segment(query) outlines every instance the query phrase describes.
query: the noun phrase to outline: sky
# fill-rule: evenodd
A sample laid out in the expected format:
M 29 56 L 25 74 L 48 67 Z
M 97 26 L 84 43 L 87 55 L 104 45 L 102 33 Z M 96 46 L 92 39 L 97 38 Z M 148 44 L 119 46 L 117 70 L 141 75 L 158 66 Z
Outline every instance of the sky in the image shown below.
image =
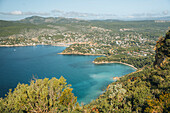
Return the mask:
M 140 19 L 146 18 L 163 17 L 170 16 L 170 0 L 0 0 L 0 20 L 18 20 L 23 19 L 27 17 L 33 16 L 52 17 L 57 17 L 76 18 L 88 20 L 97 19 L 133 19 L 137 18 Z

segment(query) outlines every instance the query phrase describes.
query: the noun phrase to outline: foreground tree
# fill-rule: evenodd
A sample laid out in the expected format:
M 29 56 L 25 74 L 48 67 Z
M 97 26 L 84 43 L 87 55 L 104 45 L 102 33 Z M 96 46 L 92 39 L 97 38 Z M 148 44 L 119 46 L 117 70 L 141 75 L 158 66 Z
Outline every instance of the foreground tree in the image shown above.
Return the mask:
M 10 88 L 8 95 L 6 95 L 7 97 L 3 99 L 0 99 L 0 112 L 68 112 L 75 111 L 76 109 L 75 105 L 78 105 L 77 100 L 77 99 L 72 92 L 72 88 L 69 87 L 72 85 L 67 85 L 66 81 L 61 75 L 60 79 L 53 78 L 49 80 L 48 78 L 42 79 L 32 80 L 30 84 L 31 85 L 25 84 L 18 84 L 12 93 L 12 91 Z

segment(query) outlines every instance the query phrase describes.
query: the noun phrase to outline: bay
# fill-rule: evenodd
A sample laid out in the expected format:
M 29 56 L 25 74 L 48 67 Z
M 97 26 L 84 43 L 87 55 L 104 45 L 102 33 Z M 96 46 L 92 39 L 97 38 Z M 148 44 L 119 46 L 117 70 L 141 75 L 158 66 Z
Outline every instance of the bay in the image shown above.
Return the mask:
M 113 77 L 119 77 L 124 75 L 136 71 L 133 68 L 126 65 L 120 64 L 110 64 L 96 65 L 91 62 L 98 56 L 91 56 L 69 55 L 62 55 L 56 54 L 63 51 L 67 47 L 48 46 L 38 45 L 40 46 L 17 47 L 0 47 L 0 97 L 5 97 L 9 89 L 14 89 L 18 83 L 25 83 L 29 84 L 29 83 L 33 77 L 33 75 L 37 78 L 41 79 L 46 78 L 50 78 L 54 77 L 59 78 L 62 76 L 66 79 L 68 84 L 72 84 L 73 92 L 78 99 L 78 103 L 84 102 L 82 103 L 86 104 L 97 98 L 101 94 L 102 94 L 107 85 L 113 82 Z

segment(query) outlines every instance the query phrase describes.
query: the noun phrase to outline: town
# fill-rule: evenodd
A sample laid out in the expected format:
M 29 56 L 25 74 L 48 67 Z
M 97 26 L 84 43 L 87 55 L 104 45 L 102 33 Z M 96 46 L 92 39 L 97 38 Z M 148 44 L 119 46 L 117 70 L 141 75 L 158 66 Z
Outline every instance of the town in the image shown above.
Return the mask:
M 127 60 L 129 59 L 136 58 L 140 58 L 140 60 L 145 58 L 152 59 L 154 55 L 155 50 L 154 49 L 156 41 L 161 36 L 169 29 L 170 22 L 145 21 L 103 21 L 87 21 L 83 20 L 71 19 L 58 18 L 57 20 L 54 18 L 44 18 L 44 24 L 41 24 L 41 21 L 38 22 L 33 20 L 42 20 L 42 17 L 30 17 L 20 21 L 17 23 L 12 23 L 17 25 L 13 27 L 20 30 L 16 31 L 11 30 L 7 27 L 0 28 L 5 31 L 0 36 L 0 46 L 6 47 L 13 46 L 28 46 L 45 45 L 60 46 L 64 46 L 68 47 L 60 54 L 65 54 L 88 55 L 94 55 L 107 56 L 104 58 L 100 58 L 94 60 L 97 62 L 102 60 L 115 61 L 121 61 L 132 64 Z M 18 25 L 23 24 L 23 21 L 25 26 L 22 30 Z M 29 27 L 27 29 L 27 23 L 29 23 Z M 46 22 L 46 21 L 50 19 L 50 22 Z M 9 35 L 10 30 L 11 31 L 11 35 Z M 3 26 L 3 21 L 1 21 L 1 22 Z

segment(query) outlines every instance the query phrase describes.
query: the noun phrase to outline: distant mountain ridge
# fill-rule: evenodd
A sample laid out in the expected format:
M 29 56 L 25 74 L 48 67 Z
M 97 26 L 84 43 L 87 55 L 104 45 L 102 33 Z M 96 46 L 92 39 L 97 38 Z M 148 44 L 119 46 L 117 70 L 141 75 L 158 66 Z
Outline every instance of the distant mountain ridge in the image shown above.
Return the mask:
M 17 22 L 26 23 L 38 24 L 51 23 L 74 23 L 83 22 L 86 20 L 82 20 L 71 18 L 56 17 L 46 17 L 34 16 L 30 16 L 32 17 L 28 17 Z
M 160 17 L 143 18 L 136 18 L 126 19 L 128 18 L 122 19 L 99 19 L 85 20 L 76 18 L 72 18 L 58 17 L 46 17 L 34 16 L 30 16 L 32 17 L 28 17 L 24 19 L 23 19 L 19 21 L 26 23 L 24 22 L 33 23 L 37 23 L 38 20 L 40 24 L 41 23 L 44 23 L 42 22 L 48 23 L 63 22 L 68 21 L 74 23 L 74 22 L 87 21 L 104 21 L 108 22 L 123 21 L 143 21 L 147 20 L 145 21 L 152 20 L 161 20 L 170 21 L 170 16 Z
M 87 22 L 101 22 L 99 21 L 106 22 L 113 22 L 128 21 L 158 21 L 156 20 L 160 21 L 158 20 L 163 21 L 168 21 L 169 23 L 170 19 L 170 16 L 163 17 L 159 17 L 145 18 L 138 18 L 126 19 L 128 18 L 124 19 L 103 19 L 97 20 L 99 19 L 88 20 L 84 20 L 76 18 L 72 18 L 58 17 L 48 17 L 34 16 L 30 16 L 32 17 L 27 17 L 23 19 L 17 21 L 13 21 L 11 22 L 24 23 L 40 24 L 51 23 L 66 23 L 64 24 L 71 23 L 79 23 L 84 22 L 82 23 Z M 0 20 L 3 21 L 8 21 L 6 20 Z

